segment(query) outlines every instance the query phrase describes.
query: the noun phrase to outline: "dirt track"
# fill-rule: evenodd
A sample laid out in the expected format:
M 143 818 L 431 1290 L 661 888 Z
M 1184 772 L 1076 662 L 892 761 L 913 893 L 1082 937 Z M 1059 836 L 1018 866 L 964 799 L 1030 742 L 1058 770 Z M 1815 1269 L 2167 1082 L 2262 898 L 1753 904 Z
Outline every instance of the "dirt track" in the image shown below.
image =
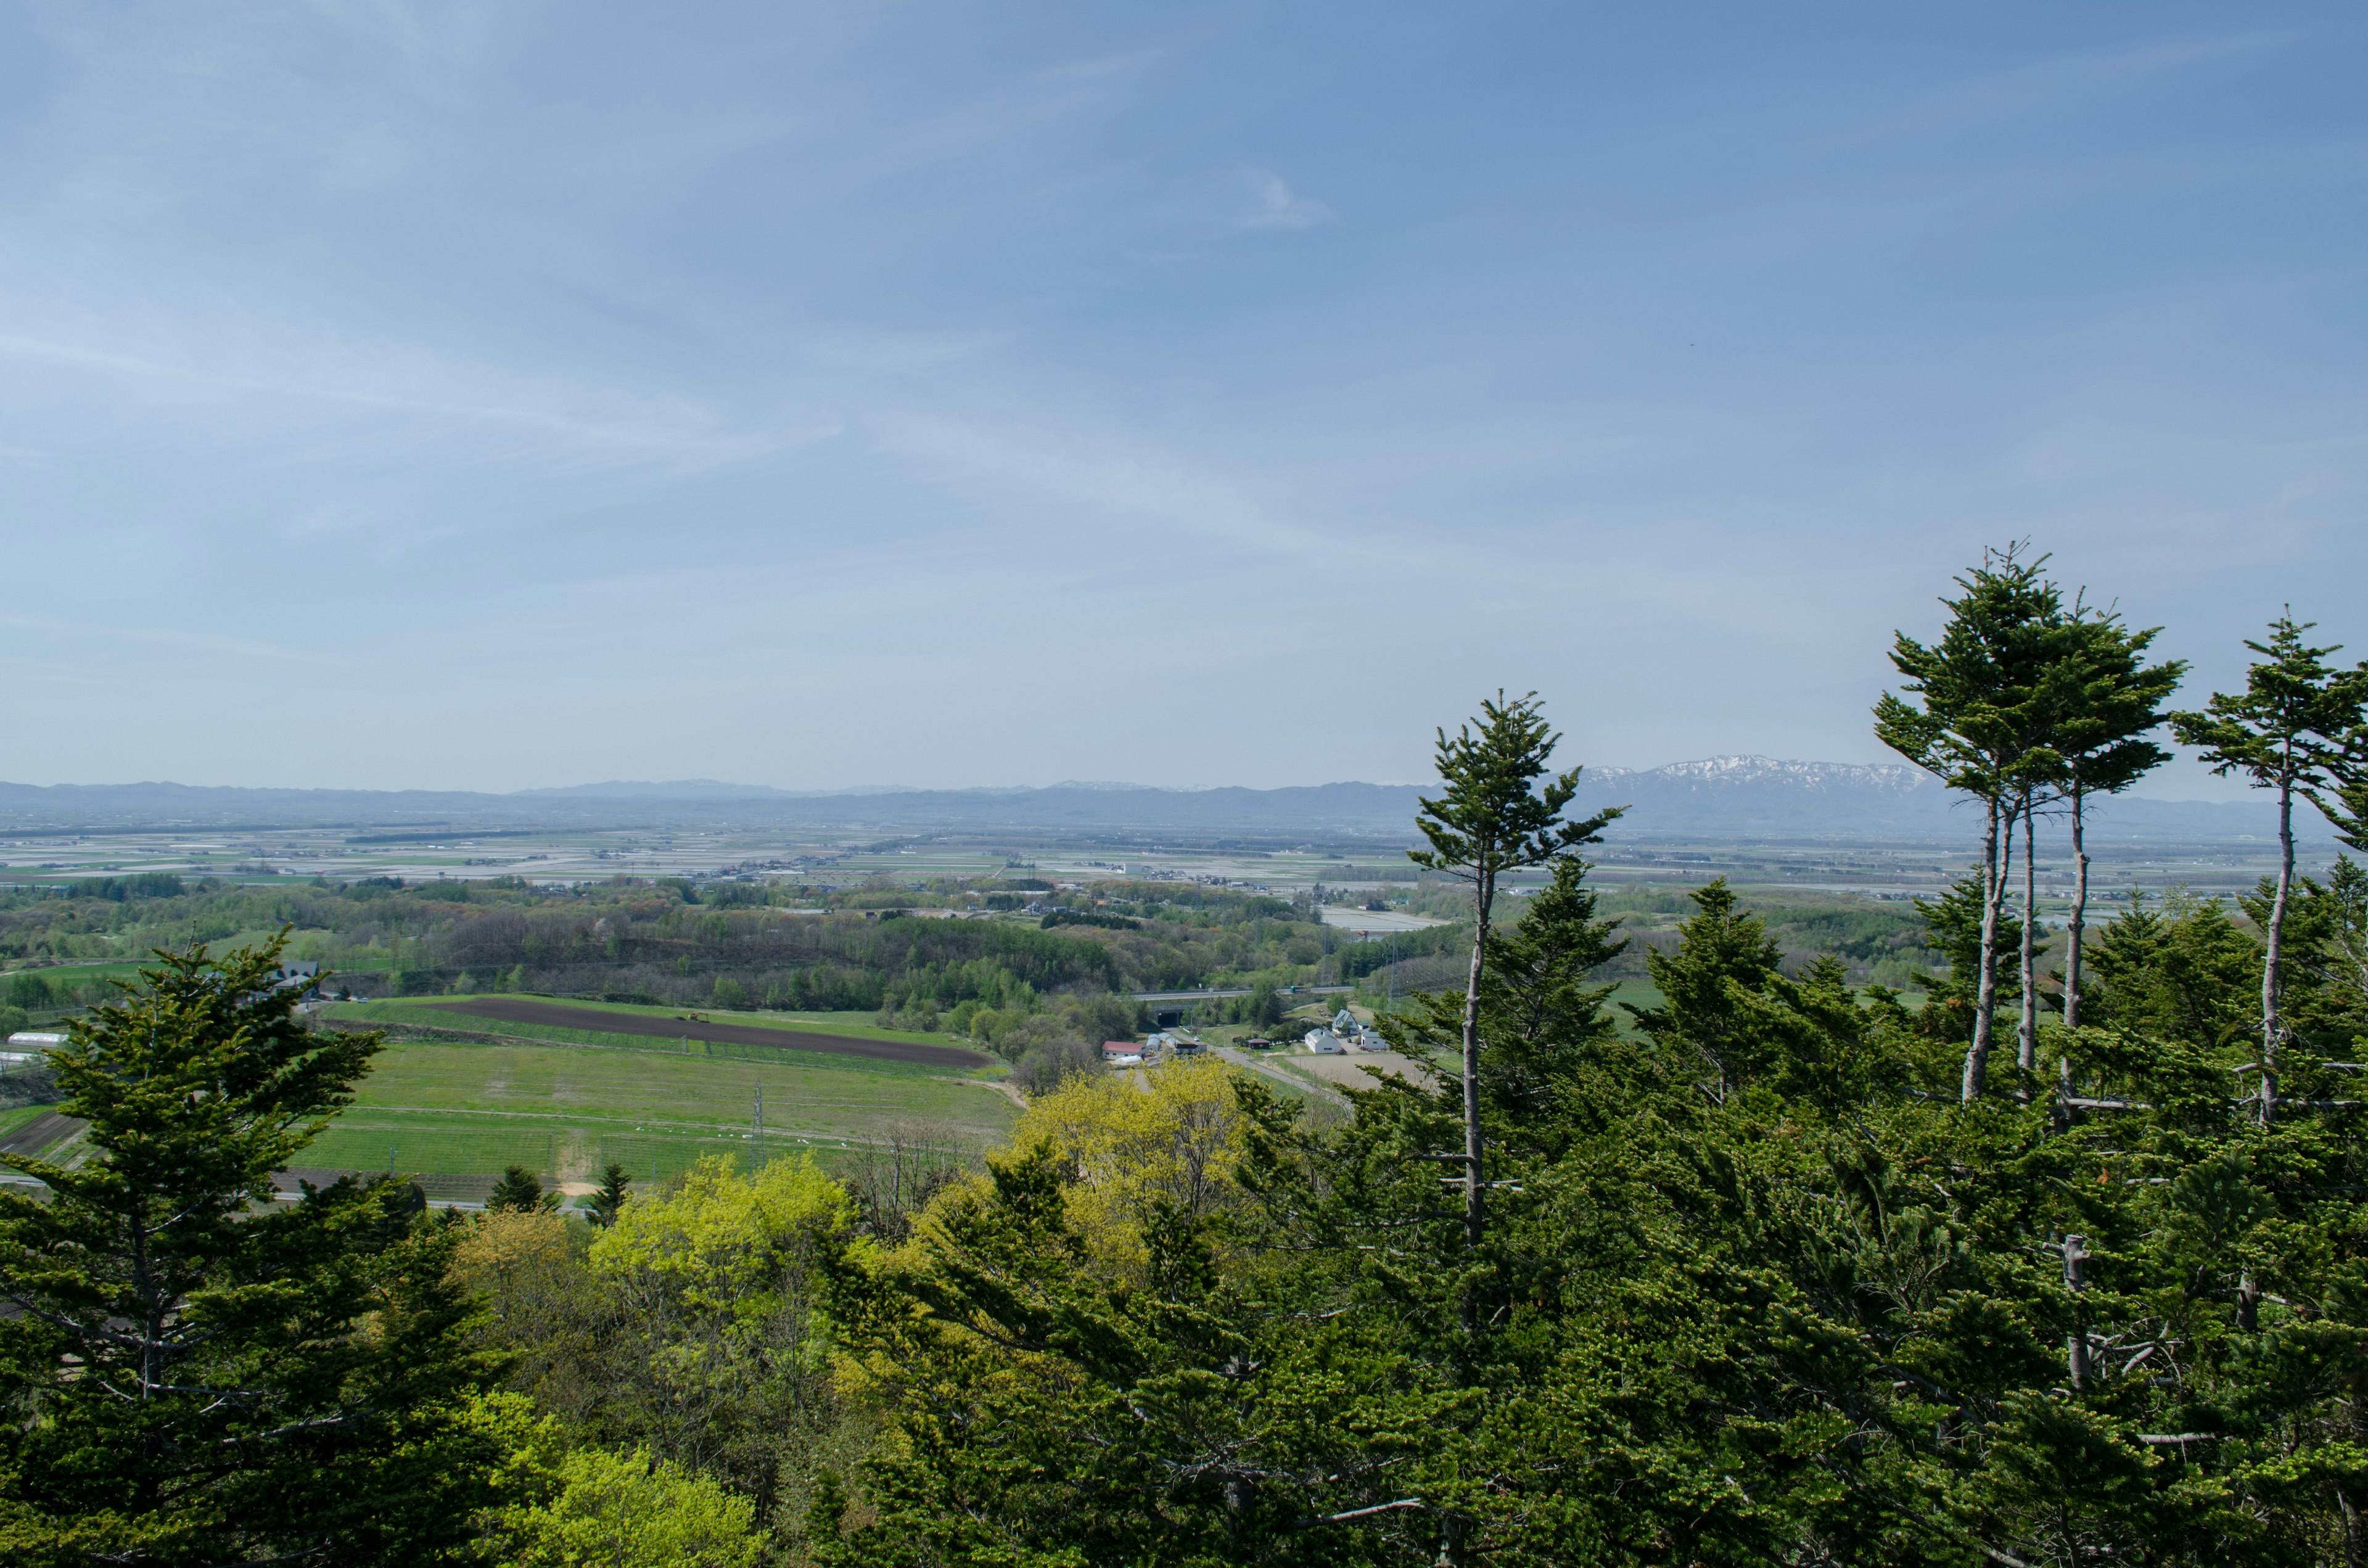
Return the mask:
M 687 1038 L 726 1043 L 858 1056 L 965 1070 L 985 1065 L 989 1059 L 981 1053 L 958 1048 L 805 1032 L 784 1028 L 693 1021 L 521 999 L 497 998 L 427 1004 L 434 1010 L 505 1021 L 674 1040 Z

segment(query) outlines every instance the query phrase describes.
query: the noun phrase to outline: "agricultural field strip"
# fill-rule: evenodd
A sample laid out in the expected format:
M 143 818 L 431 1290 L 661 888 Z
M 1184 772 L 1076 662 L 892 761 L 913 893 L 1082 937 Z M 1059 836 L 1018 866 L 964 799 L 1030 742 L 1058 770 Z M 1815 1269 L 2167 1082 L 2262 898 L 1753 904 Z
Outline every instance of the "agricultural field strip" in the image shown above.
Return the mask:
M 710 1014 L 725 1011 L 735 1027 L 770 1028 L 785 1031 L 821 1034 L 843 1039 L 883 1040 L 940 1046 L 958 1043 L 951 1037 L 886 1028 L 864 1020 L 869 1014 L 755 1011 L 746 1012 L 658 1003 L 613 1002 L 580 996 L 531 994 L 480 993 L 472 994 L 388 997 L 349 1005 L 356 1007 L 411 1010 L 443 1007 L 451 1004 L 524 999 L 539 1005 L 596 1015 L 617 1015 L 677 1021 L 715 1022 Z
M 534 999 L 538 1006 L 553 1009 L 541 1017 L 510 1017 L 464 1009 L 457 1004 L 486 998 L 332 1003 L 323 1013 L 327 1018 L 385 1027 L 419 1028 L 667 1054 L 667 1047 L 649 1042 L 700 1040 L 714 1044 L 757 1049 L 807 1064 L 877 1074 L 941 1076 L 948 1068 L 973 1071 L 992 1065 L 993 1059 L 973 1049 L 953 1047 L 908 1034 L 837 1024 L 802 1027 L 760 1023 L 720 1025 L 661 1008 L 598 1007 Z M 667 1028 L 607 1028 L 593 1027 L 603 1017 L 666 1022 Z M 505 1029 L 455 1028 L 461 1018 L 507 1026 Z M 816 1050 L 795 1042 L 820 1039 L 842 1042 L 838 1048 Z M 918 1047 L 911 1055 L 892 1050 L 896 1046 Z M 565 1008 L 569 1022 L 558 1023 L 559 1008 Z
M 685 1057 L 681 1049 L 663 1043 L 669 1036 L 612 1034 L 602 1031 L 516 1023 L 505 1028 L 461 1029 L 410 1018 L 378 1016 L 359 1019 L 349 1013 L 333 1012 L 330 1016 L 339 1021 L 395 1029 L 416 1029 L 430 1036 L 448 1036 L 434 1042 L 457 1045 L 551 1047 L 626 1053 L 680 1061 Z M 727 1042 L 707 1042 L 724 1045 L 728 1051 L 764 1051 L 764 1056 L 692 1053 L 692 1059 L 756 1062 L 803 1070 L 856 1073 L 871 1076 L 955 1082 L 979 1082 L 975 1078 L 954 1076 L 928 1063 L 906 1062 L 840 1053 L 808 1051 L 769 1044 L 743 1047 Z
M 693 1121 L 646 1117 L 639 1118 L 555 1112 L 507 1110 L 457 1107 L 427 1107 L 374 1104 L 351 1108 L 338 1118 L 336 1127 L 345 1131 L 371 1131 L 376 1116 L 422 1117 L 439 1120 L 450 1118 L 478 1117 L 546 1122 L 590 1131 L 617 1128 L 655 1136 L 694 1138 L 742 1137 L 751 1130 L 748 1121 Z M 768 1136 L 821 1136 L 849 1142 L 885 1143 L 884 1140 L 872 1139 L 840 1130 L 824 1130 L 796 1123 L 774 1121 L 768 1117 L 764 1129 Z

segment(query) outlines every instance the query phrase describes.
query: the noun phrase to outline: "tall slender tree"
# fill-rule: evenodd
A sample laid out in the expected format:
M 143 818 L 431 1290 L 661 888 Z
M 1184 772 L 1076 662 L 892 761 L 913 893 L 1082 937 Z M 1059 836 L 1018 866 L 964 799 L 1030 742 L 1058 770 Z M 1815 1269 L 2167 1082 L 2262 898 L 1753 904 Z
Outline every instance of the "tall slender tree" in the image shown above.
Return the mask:
M 2147 736 L 2166 721 L 2162 707 L 2187 670 L 2184 660 L 2148 665 L 2145 658 L 2160 628 L 2132 629 L 2113 610 L 2091 608 L 2081 596 L 2074 602 L 2045 676 L 2052 746 L 2059 766 L 2055 786 L 2068 812 L 2075 876 L 2073 904 L 2068 920 L 2063 1003 L 2066 1029 L 2079 1028 L 2090 857 L 2085 848 L 2085 818 L 2090 796 L 2119 793 L 2169 758 L 2169 753 Z M 2060 1099 L 2071 1094 L 2073 1064 L 2068 1052 L 2059 1061 Z
M 1940 601 L 1952 616 L 1940 639 L 1929 647 L 1899 632 L 1891 657 L 1914 701 L 1886 692 L 1874 708 L 1875 732 L 1884 744 L 1982 804 L 1985 812 L 1982 938 L 1973 1037 L 1963 1071 L 1962 1097 L 1968 1101 L 1982 1094 L 1995 1032 L 2000 914 L 2008 886 L 2001 843 L 2010 856 L 2012 829 L 2027 794 L 2045 775 L 2035 757 L 2044 679 L 2054 635 L 2063 620 L 2060 591 L 2043 575 L 2045 556 L 2025 560 L 2016 545 L 1985 552 L 1982 564 L 1956 579 L 1960 597 Z
M 2259 1119 L 2265 1126 L 2275 1120 L 2279 1048 L 2283 1038 L 2280 1000 L 2283 937 L 2294 877 L 2293 803 L 2297 792 L 2318 805 L 2347 767 L 2368 707 L 2368 664 L 2348 672 L 2324 663 L 2340 645 L 2310 646 L 2303 636 L 2317 623 L 2293 621 L 2290 608 L 2270 624 L 2269 642 L 2245 642 L 2259 657 L 2248 668 L 2243 693 L 2211 695 L 2204 711 L 2180 711 L 2168 716 L 2180 743 L 2197 748 L 2216 775 L 2244 774 L 2255 787 L 2276 791 L 2279 815 L 2280 867 L 2264 934 Z
M 1565 816 L 1577 791 L 1581 767 L 1554 775 L 1548 765 L 1559 738 L 1544 720 L 1535 692 L 1509 701 L 1501 689 L 1495 699 L 1482 701 L 1476 722 L 1461 725 L 1454 738 L 1437 731 L 1437 765 L 1443 788 L 1439 799 L 1421 798 L 1417 824 L 1431 847 L 1407 852 L 1414 863 L 1472 885 L 1476 919 L 1462 1022 L 1462 1086 L 1466 1144 L 1463 1155 L 1466 1244 L 1477 1250 L 1485 1237 L 1485 1182 L 1479 1009 L 1495 900 L 1504 873 L 1546 864 L 1599 840 L 1601 830 L 1627 809 L 1609 808 L 1579 821 Z M 1474 1326 L 1468 1292 L 1463 1305 L 1464 1327 Z

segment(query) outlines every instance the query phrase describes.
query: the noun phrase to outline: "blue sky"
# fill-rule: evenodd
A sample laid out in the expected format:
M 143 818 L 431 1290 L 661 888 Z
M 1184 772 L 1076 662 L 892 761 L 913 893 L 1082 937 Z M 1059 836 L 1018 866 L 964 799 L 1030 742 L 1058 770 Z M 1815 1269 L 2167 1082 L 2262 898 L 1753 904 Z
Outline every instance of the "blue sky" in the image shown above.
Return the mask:
M 1500 685 L 1545 694 L 1571 759 L 1634 767 L 1725 752 L 1874 761 L 1866 719 L 1895 626 L 1929 634 L 1948 577 L 1987 544 L 2026 536 L 2198 665 L 2196 695 L 2240 670 L 2238 642 L 2284 603 L 2368 654 L 2363 263 L 2368 260 L 2368 18 L 2355 7 L 1392 6 L 315 4 L 28 5 L 0 9 L 0 778 L 488 789 L 695 775 L 795 787 L 1120 779 L 1194 785 L 1422 778 L 1430 731 Z M 2190 767 L 2154 792 L 2214 793 Z

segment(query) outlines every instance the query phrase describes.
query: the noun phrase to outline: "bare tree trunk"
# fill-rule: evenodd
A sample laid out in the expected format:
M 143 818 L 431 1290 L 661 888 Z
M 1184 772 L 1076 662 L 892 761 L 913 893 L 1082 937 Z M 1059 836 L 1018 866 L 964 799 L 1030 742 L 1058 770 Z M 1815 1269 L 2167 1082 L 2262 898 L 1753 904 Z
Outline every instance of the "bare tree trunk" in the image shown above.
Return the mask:
M 1967 1103 L 1981 1096 L 1993 1034 L 1992 1014 L 1996 1002 L 1997 937 L 2003 882 L 1999 862 L 2000 812 L 1998 800 L 1993 796 L 1987 802 L 1984 870 L 1984 904 L 1973 1039 L 1965 1060 L 1961 1099 Z
M 1465 1223 L 1467 1245 L 1476 1252 L 1483 1243 L 1485 1186 L 1483 1165 L 1484 1146 L 1480 1103 L 1480 1050 L 1477 1028 L 1477 1012 L 1493 894 L 1493 873 L 1484 869 L 1475 882 L 1475 928 L 1463 1020 L 1463 1094 L 1465 1128 L 1464 1173 Z M 1476 1327 L 1476 1304 L 1468 1287 L 1460 1304 L 1461 1326 L 1468 1333 Z
M 2076 875 L 2073 904 L 2067 926 L 2067 949 L 2065 990 L 2065 1022 L 2067 1031 L 2078 1027 L 2086 904 L 2089 893 L 2089 859 L 2085 851 L 2084 831 L 2085 794 L 2076 788 L 2071 796 L 2071 835 Z
M 2266 938 L 2262 989 L 2263 1039 L 2260 1081 L 2260 1124 L 2271 1126 L 2275 1118 L 2278 1053 L 2283 1030 L 2279 1011 L 2283 926 L 2287 908 L 2294 867 L 2294 846 L 2291 819 L 2293 789 L 2291 773 L 2281 779 L 2279 795 L 2281 865 Z
M 2071 1108 L 2068 1103 L 2075 1087 L 2069 1036 L 2078 1028 L 2086 903 L 2088 898 L 2089 859 L 2085 851 L 2085 792 L 2076 784 L 2069 794 L 2071 835 L 2075 869 L 2074 900 L 2067 926 L 2067 948 L 2065 982 L 2064 1017 L 2066 1039 L 2065 1051 L 2059 1061 L 2059 1102 L 2056 1119 L 2059 1126 L 2068 1125 Z
M 2034 804 L 2031 795 L 2025 794 L 2021 812 L 2023 838 L 2023 917 L 2019 957 L 2019 975 L 2021 992 L 2017 1049 L 2018 1068 L 2025 1074 L 2036 1072 L 2036 1036 L 2039 1001 L 2036 969 L 2037 915 L 2035 902 Z M 2030 1091 L 2027 1081 L 2017 1085 L 2017 1098 L 2028 1101 Z

